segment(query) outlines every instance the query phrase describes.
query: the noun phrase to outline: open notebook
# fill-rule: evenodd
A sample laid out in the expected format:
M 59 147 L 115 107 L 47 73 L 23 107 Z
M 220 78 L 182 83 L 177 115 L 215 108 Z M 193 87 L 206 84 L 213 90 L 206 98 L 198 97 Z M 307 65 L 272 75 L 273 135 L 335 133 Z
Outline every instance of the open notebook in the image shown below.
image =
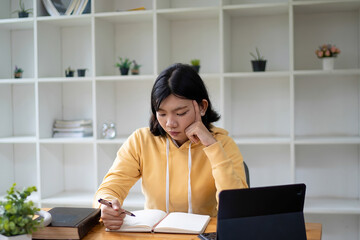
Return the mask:
M 123 224 L 121 228 L 117 230 L 112 230 L 106 229 L 107 231 L 130 232 L 152 232 L 175 233 L 198 234 L 204 232 L 204 231 L 210 220 L 210 216 L 206 215 L 193 214 L 178 212 L 173 212 L 168 214 L 164 211 L 153 209 L 146 210 L 132 211 L 136 217 L 126 216 Z

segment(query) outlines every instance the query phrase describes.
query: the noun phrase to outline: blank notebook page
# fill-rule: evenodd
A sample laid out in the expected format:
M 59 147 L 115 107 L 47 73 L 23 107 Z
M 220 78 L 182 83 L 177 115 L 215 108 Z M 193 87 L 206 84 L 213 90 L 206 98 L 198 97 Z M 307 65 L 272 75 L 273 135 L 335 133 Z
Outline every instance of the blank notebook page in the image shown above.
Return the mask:
M 155 224 L 166 215 L 164 212 L 157 210 L 140 210 L 138 211 L 133 211 L 136 217 L 128 216 L 126 216 L 123 225 L 121 229 L 136 229 L 140 227 L 149 227 L 149 230 L 151 230 L 152 226 Z
M 185 233 L 190 231 L 195 233 L 198 232 L 202 232 L 207 225 L 207 224 L 210 219 L 210 217 L 206 215 L 191 214 L 178 212 L 172 212 L 174 213 L 169 214 L 165 219 L 158 224 L 155 231 L 157 230 L 176 229 L 180 230 L 184 229 L 184 231 L 180 231 Z

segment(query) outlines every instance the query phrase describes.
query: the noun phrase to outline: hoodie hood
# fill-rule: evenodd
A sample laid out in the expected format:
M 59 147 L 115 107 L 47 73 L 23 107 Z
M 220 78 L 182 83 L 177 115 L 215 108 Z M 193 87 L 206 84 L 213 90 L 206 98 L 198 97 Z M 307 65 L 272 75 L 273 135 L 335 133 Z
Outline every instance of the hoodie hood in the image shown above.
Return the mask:
M 218 127 L 212 126 L 210 127 L 212 128 L 210 128 L 212 132 L 212 133 L 214 136 L 219 135 L 226 135 L 226 136 L 228 135 L 228 131 L 227 131 L 224 129 Z

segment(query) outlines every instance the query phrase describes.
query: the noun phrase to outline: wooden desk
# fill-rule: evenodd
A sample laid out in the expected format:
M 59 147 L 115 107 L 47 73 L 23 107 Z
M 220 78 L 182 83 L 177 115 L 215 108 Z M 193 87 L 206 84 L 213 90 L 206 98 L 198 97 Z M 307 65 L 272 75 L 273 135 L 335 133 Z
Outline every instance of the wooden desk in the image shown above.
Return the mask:
M 106 232 L 103 224 L 99 224 L 94 227 L 83 239 L 84 240 L 116 240 L 120 239 L 125 240 L 135 240 L 133 239 L 139 240 L 146 239 L 161 240 L 171 239 L 194 240 L 199 240 L 198 235 L 180 234 L 175 234 L 153 233 L 130 233 L 110 232 Z M 306 231 L 308 240 L 320 240 L 322 233 L 322 225 L 318 223 L 306 223 Z M 212 218 L 205 231 L 206 232 L 216 232 L 216 224 L 217 218 Z

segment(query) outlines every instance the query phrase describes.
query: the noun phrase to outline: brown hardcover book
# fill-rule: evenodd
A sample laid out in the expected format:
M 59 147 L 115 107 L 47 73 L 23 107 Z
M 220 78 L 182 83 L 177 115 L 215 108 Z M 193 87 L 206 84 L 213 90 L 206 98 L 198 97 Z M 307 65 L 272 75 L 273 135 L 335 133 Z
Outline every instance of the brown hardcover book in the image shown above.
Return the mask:
M 52 220 L 50 225 L 46 227 L 39 229 L 31 235 L 33 239 L 80 239 L 84 237 L 95 225 L 99 223 L 100 215 L 100 209 L 90 208 L 84 208 L 62 207 L 55 207 L 48 211 L 52 216 Z

